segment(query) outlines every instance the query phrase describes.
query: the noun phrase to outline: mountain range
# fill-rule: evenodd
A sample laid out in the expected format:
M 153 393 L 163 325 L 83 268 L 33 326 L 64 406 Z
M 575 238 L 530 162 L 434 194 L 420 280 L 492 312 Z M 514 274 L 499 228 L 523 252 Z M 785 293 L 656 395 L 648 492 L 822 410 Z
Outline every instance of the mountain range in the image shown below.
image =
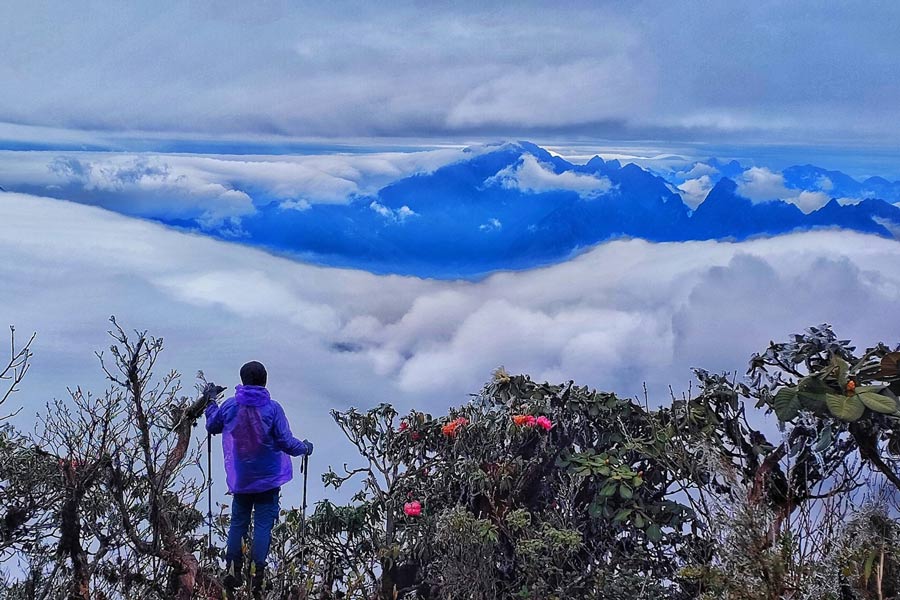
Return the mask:
M 595 156 L 583 164 L 574 164 L 528 141 L 469 147 L 438 167 L 429 166 L 387 184 L 355 188 L 370 190 L 323 200 L 229 177 L 230 162 L 200 159 L 172 173 L 166 159 L 56 157 L 48 166 L 55 179 L 17 184 L 10 171 L 2 182 L 8 190 L 92 204 L 321 265 L 358 268 L 373 272 L 439 278 L 475 278 L 495 270 L 532 268 L 562 261 L 602 241 L 631 236 L 657 242 L 697 240 L 737 240 L 821 228 L 841 228 L 889 238 L 900 237 L 900 185 L 877 176 L 859 180 L 840 172 L 806 164 L 777 171 L 715 158 L 680 166 L 648 168 Z M 223 169 L 211 179 L 196 178 L 193 168 Z M 208 219 L 208 214 L 226 214 L 237 205 L 240 216 Z M 38 166 L 26 167 L 27 173 L 38 173 Z M 277 168 L 292 168 L 284 160 Z
M 242 242 L 321 264 L 364 268 L 373 272 L 408 274 L 441 278 L 474 276 L 499 269 L 521 269 L 559 261 L 599 242 L 620 237 L 637 237 L 653 241 L 725 239 L 737 240 L 817 228 L 843 228 L 891 238 L 900 230 L 900 208 L 880 198 L 864 198 L 851 205 L 836 200 L 874 190 L 891 199 L 900 196 L 900 183 L 873 177 L 861 183 L 841 173 L 808 166 L 785 169 L 785 183 L 799 184 L 829 179 L 836 198 L 809 214 L 783 199 L 756 203 L 742 196 L 735 180 L 744 169 L 736 162 L 707 161 L 720 175 L 705 200 L 695 209 L 688 208 L 672 183 L 660 175 L 632 164 L 595 157 L 583 165 L 573 164 L 529 142 L 507 143 L 428 173 L 417 174 L 391 183 L 373 195 L 353 197 L 347 204 L 290 204 L 274 199 L 259 206 L 255 214 L 242 218 Z M 192 223 L 169 221 L 174 225 L 191 227 Z M 211 232 L 233 240 L 231 234 Z

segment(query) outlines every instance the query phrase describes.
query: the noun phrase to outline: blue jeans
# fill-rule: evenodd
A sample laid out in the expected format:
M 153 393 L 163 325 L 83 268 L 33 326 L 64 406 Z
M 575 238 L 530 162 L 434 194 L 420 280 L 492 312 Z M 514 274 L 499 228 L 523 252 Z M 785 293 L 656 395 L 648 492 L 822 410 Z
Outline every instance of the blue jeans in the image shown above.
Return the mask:
M 251 511 L 253 512 L 253 537 L 251 545 L 251 558 L 258 568 L 265 568 L 271 540 L 271 532 L 279 513 L 279 501 L 280 487 L 268 491 L 246 494 L 237 493 L 233 495 L 230 527 L 227 539 L 226 552 L 226 562 L 240 562 L 242 558 L 242 540 L 246 537 L 250 523 Z

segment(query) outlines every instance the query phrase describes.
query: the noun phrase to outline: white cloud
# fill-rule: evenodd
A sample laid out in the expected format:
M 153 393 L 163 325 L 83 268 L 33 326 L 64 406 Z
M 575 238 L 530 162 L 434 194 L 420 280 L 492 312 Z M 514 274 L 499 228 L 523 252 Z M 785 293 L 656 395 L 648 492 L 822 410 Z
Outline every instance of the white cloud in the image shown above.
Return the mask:
M 900 227 L 896 223 L 891 220 L 876 216 L 872 218 L 874 222 L 888 230 L 896 239 L 900 240 Z
M 300 212 L 302 212 L 310 209 L 312 205 L 308 201 L 303 199 L 297 200 L 287 200 L 279 204 L 279 207 L 286 210 L 294 210 Z
M 506 188 L 519 190 L 529 193 L 538 193 L 550 191 L 566 190 L 575 192 L 584 199 L 592 199 L 600 196 L 610 191 L 613 186 L 609 178 L 567 171 L 558 174 L 553 171 L 552 166 L 541 164 L 535 156 L 525 153 L 518 164 L 507 167 L 485 181 L 485 185 L 499 185 Z
M 160 369 L 177 368 L 188 374 L 202 368 L 210 378 L 233 387 L 240 364 L 252 358 L 268 364 L 272 393 L 284 403 L 295 431 L 316 441 L 323 461 L 337 464 L 353 456 L 326 415 L 328 407 L 371 406 L 383 400 L 438 413 L 478 391 L 496 365 L 556 382 L 570 380 L 627 395 L 638 394 L 646 380 L 654 403 L 668 399 L 668 385 L 685 390 L 692 366 L 743 371 L 749 354 L 805 326 L 828 321 L 861 345 L 882 341 L 896 344 L 900 321 L 894 309 L 900 290 L 900 246 L 894 241 L 850 232 L 820 231 L 738 243 L 704 242 L 653 244 L 634 239 L 603 244 L 568 262 L 530 271 L 497 273 L 477 282 L 428 280 L 306 265 L 242 246 L 182 233 L 92 207 L 16 194 L 0 194 L 0 316 L 23 331 L 38 330 L 35 366 L 15 402 L 27 405 L 20 418 L 25 425 L 47 397 L 64 396 L 67 384 L 101 389 L 105 384 L 90 352 L 109 345 L 103 333 L 108 314 L 116 314 L 127 327 L 147 328 L 166 339 L 168 349 Z M 297 501 L 296 488 L 286 489 L 288 502 Z
M 96 204 L 129 214 L 148 217 L 194 218 L 208 226 L 218 226 L 231 222 L 237 226 L 241 217 L 255 212 L 252 198 L 261 197 L 265 203 L 275 197 L 285 209 L 304 210 L 315 203 L 343 203 L 355 196 L 369 194 L 398 179 L 417 173 L 430 172 L 445 165 L 487 150 L 481 146 L 466 154 L 461 147 L 415 152 L 398 152 L 288 156 L 222 156 L 78 152 L 0 152 L 0 185 L 8 189 L 22 187 L 54 195 L 64 194 L 79 201 Z M 410 211 L 401 209 L 397 218 L 411 217 Z
M 690 170 L 676 173 L 678 177 L 685 180 L 700 178 L 704 176 L 709 176 L 718 174 L 719 172 L 716 168 L 706 163 L 700 162 L 695 162 Z
M 803 190 L 796 195 L 787 199 L 799 207 L 803 212 L 808 214 L 820 208 L 829 202 L 830 197 L 827 193 L 820 191 L 811 191 Z
M 834 185 L 830 178 L 823 174 L 818 177 L 816 181 L 816 185 L 818 189 L 827 192 L 831 191 L 833 189 Z
M 396 214 L 397 218 L 401 221 L 413 216 L 417 216 L 417 213 L 411 209 L 406 205 L 402 206 L 396 210 Z
M 376 201 L 372 201 L 369 206 L 373 211 L 386 218 L 392 218 L 394 214 L 392 210 Z
M 502 222 L 495 218 L 491 218 L 488 222 L 479 226 L 480 231 L 494 231 L 502 229 Z
M 683 200 L 692 210 L 698 207 L 705 199 L 710 190 L 713 188 L 713 183 L 708 175 L 703 175 L 698 178 L 688 180 L 679 185 L 677 189 L 681 194 Z
M 399 209 L 392 209 L 373 200 L 368 207 L 372 210 L 386 219 L 397 222 L 404 222 L 406 219 L 418 215 L 406 205 L 401 206 Z
M 229 185 L 214 181 L 194 171 L 174 167 L 160 158 L 128 155 L 112 155 L 97 159 L 81 159 L 71 156 L 54 158 L 47 166 L 50 176 L 61 183 L 77 185 L 98 199 L 98 203 L 113 207 L 122 212 L 144 216 L 179 218 L 195 218 L 204 227 L 219 227 L 234 219 L 256 212 L 252 200 L 245 192 L 234 189 Z
M 781 200 L 795 204 L 801 210 L 807 214 L 827 204 L 830 198 L 828 194 L 822 191 L 801 190 L 786 187 L 783 175 L 764 167 L 751 167 L 744 172 L 737 182 L 737 193 L 755 202 L 765 202 L 775 200 Z
M 751 167 L 744 172 L 738 181 L 738 193 L 755 202 L 762 202 L 780 199 L 785 199 L 795 194 L 785 186 L 783 175 L 764 167 Z
M 566 61 L 561 64 L 535 66 L 531 65 L 518 66 L 495 73 L 492 77 L 468 90 L 457 104 L 451 107 L 445 121 L 450 128 L 463 128 L 499 124 L 514 124 L 527 122 L 532 126 L 558 126 L 593 121 L 621 119 L 648 106 L 654 91 L 637 67 L 634 54 L 617 52 L 594 60 L 581 59 Z

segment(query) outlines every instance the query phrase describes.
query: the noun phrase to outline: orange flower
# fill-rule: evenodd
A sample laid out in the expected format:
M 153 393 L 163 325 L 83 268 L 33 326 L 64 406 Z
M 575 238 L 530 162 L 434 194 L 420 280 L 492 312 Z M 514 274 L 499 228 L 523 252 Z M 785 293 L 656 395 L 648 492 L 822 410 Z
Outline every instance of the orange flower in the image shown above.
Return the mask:
M 451 437 L 455 436 L 459 427 L 465 425 L 469 423 L 468 419 L 460 417 L 444 425 L 442 428 L 442 433 L 446 436 Z
M 523 415 L 519 414 L 521 415 L 516 415 L 512 416 L 512 419 L 515 425 L 520 426 L 525 425 L 526 422 L 528 418 L 528 415 Z
M 851 380 L 847 382 L 846 386 L 846 390 L 848 394 L 853 394 L 855 390 L 856 386 L 856 385 L 855 381 Z

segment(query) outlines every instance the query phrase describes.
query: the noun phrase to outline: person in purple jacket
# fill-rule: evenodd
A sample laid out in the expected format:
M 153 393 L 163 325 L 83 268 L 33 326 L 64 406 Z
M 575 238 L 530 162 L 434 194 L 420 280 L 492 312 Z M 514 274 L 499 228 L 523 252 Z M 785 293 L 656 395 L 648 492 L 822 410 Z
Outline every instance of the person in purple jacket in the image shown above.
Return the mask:
M 240 369 L 241 385 L 236 386 L 234 397 L 227 399 L 219 407 L 213 400 L 206 410 L 206 429 L 211 434 L 222 434 L 227 488 L 233 496 L 230 527 L 227 539 L 225 587 L 231 591 L 241 586 L 243 565 L 242 540 L 247 535 L 252 511 L 253 515 L 253 537 L 251 547 L 251 558 L 255 566 L 252 584 L 254 592 L 258 593 L 262 590 L 273 525 L 278 517 L 280 487 L 293 478 L 291 456 L 310 455 L 314 445 L 306 440 L 301 441 L 293 436 L 284 411 L 280 404 L 272 399 L 266 387 L 267 375 L 265 367 L 257 361 L 250 361 Z

